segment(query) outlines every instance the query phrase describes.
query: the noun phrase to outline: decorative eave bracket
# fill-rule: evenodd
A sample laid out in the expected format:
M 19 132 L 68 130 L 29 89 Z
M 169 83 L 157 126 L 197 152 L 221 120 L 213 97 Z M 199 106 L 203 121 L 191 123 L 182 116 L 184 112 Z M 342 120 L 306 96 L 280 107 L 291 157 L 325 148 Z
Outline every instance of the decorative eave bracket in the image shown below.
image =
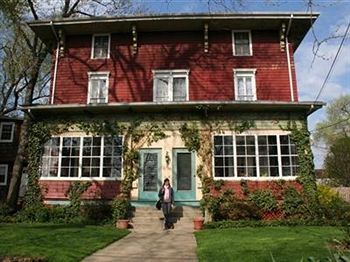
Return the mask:
M 60 57 L 64 57 L 65 53 L 65 35 L 62 29 L 61 28 L 58 32 L 59 44 L 59 53 Z
M 285 52 L 286 50 L 286 24 L 284 23 L 281 24 L 280 35 L 280 48 L 281 52 Z
M 137 32 L 136 27 L 134 24 L 132 27 L 132 53 L 134 55 L 136 55 L 138 50 L 137 37 Z
M 204 25 L 204 52 L 207 53 L 208 53 L 209 49 L 208 36 L 208 25 L 206 22 Z

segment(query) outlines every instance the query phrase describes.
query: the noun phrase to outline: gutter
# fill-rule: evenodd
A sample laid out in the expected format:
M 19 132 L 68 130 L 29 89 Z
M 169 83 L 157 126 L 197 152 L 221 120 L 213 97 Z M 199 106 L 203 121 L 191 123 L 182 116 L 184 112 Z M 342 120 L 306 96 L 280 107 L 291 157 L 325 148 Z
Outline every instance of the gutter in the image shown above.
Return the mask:
M 293 17 L 293 13 L 291 13 L 286 34 L 286 53 L 287 57 L 288 71 L 289 77 L 290 91 L 291 101 L 293 102 L 295 101 L 294 96 L 294 89 L 292 75 L 291 64 L 290 57 L 289 46 L 289 42 L 288 38 L 292 22 Z
M 57 41 L 56 53 L 54 69 L 53 81 L 52 88 L 51 100 L 50 103 L 53 104 L 54 102 L 55 91 L 56 87 L 57 75 L 58 62 L 59 56 L 59 39 L 54 28 L 54 26 L 53 21 L 50 21 L 50 25 L 53 33 Z

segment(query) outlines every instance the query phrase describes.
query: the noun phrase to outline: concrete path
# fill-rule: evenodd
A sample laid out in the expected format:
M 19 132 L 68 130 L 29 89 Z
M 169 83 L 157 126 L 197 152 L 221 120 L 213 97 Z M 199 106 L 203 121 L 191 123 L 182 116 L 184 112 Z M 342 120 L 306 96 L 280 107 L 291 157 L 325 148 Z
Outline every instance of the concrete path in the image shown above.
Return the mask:
M 178 230 L 171 230 L 159 232 L 149 232 L 145 233 L 137 232 L 132 232 L 121 240 L 115 242 L 101 250 L 84 259 L 83 262 L 90 262 L 125 261 L 131 262 L 142 261 L 198 261 L 196 254 L 196 241 L 192 231 Z

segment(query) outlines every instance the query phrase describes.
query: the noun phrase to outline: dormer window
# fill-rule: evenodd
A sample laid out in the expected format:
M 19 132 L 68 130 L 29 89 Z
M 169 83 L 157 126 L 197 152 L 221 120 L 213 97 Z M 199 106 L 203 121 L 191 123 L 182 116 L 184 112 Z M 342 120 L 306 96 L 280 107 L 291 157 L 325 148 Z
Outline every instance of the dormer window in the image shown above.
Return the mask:
M 13 122 L 4 122 L 0 123 L 0 142 L 13 142 L 14 135 L 14 131 L 15 125 Z
M 235 96 L 236 100 L 247 101 L 254 101 L 257 99 L 256 96 L 256 91 L 255 74 L 256 70 L 254 69 L 236 69 L 235 68 L 234 73 L 234 74 Z
M 154 74 L 154 86 L 153 84 L 154 92 L 154 102 L 161 102 L 172 101 L 176 102 L 183 101 L 188 101 L 188 76 L 189 70 L 158 70 L 153 72 Z
M 233 52 L 233 55 L 236 56 L 251 56 L 252 54 L 252 47 L 251 32 L 249 31 L 232 31 Z
M 108 103 L 108 98 L 109 72 L 90 72 L 89 75 L 88 99 L 87 103 L 92 104 Z
M 109 58 L 110 56 L 110 35 L 108 34 L 104 34 L 102 35 L 93 35 L 92 40 L 92 52 L 91 57 L 94 59 L 98 59 Z

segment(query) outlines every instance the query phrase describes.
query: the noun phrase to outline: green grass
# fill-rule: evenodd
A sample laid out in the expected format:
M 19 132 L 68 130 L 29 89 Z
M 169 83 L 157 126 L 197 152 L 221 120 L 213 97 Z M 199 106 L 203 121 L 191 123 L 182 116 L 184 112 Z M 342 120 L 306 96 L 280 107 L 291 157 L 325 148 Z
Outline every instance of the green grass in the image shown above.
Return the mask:
M 197 253 L 200 261 L 250 261 L 248 262 L 257 261 L 261 262 L 266 261 L 301 261 L 302 257 L 306 261 L 308 257 L 324 258 L 330 255 L 330 241 L 335 238 L 340 239 L 345 235 L 340 228 L 332 227 L 323 227 L 297 226 L 295 227 L 270 227 L 223 229 L 215 229 L 199 231 L 195 234 L 197 242 Z
M 60 224 L 0 224 L 0 256 L 46 257 L 50 261 L 79 261 L 83 258 L 89 255 L 95 251 L 104 247 L 110 243 L 123 237 L 128 234 L 128 230 L 118 230 L 111 226 L 70 225 Z

